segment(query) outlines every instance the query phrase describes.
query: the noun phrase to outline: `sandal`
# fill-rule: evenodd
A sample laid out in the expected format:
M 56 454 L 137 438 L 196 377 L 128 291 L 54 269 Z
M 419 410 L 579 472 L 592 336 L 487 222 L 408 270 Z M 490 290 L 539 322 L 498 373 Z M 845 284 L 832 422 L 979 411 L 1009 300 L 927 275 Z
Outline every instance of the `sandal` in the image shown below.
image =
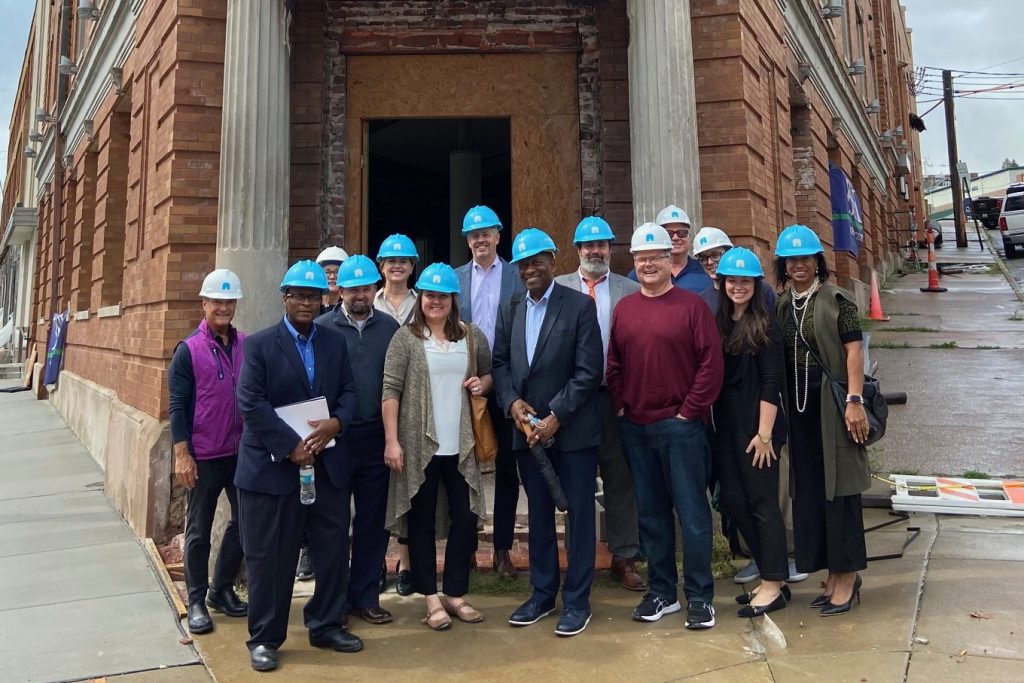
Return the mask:
M 471 606 L 468 602 L 463 602 L 456 607 L 445 598 L 443 601 L 444 608 L 448 614 L 457 618 L 461 621 L 467 623 L 479 623 L 484 621 L 484 615 Z
M 421 622 L 433 630 L 438 631 L 448 630 L 452 624 L 451 618 L 448 615 L 444 607 L 439 607 L 427 613 L 429 614 L 425 617 Z M 432 618 L 438 614 L 444 615 L 444 620 L 440 621 L 433 621 Z

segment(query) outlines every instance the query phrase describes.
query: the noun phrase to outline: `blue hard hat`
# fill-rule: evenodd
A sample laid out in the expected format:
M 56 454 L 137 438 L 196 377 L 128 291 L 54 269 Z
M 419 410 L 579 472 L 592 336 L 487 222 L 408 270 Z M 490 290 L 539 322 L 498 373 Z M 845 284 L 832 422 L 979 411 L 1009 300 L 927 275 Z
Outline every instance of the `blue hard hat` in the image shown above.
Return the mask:
M 511 263 L 515 263 L 521 260 L 543 252 L 559 253 L 553 240 L 542 230 L 533 227 L 529 227 L 522 230 L 515 238 L 513 242 Z
M 812 255 L 824 252 L 824 248 L 815 232 L 805 225 L 796 224 L 785 228 L 779 235 L 775 251 L 775 255 L 780 258 Z
M 351 256 L 339 266 L 337 281 L 338 286 L 342 288 L 356 287 L 375 284 L 381 280 L 381 276 L 374 262 L 365 255 L 358 254 Z
M 726 251 L 719 262 L 716 273 L 718 278 L 727 277 L 745 277 L 756 278 L 764 276 L 764 272 L 757 256 L 749 249 L 742 247 L 735 247 Z
M 495 228 L 501 231 L 502 225 L 496 213 L 488 207 L 483 205 L 479 205 L 471 208 L 464 216 L 461 234 L 465 236 L 472 231 L 487 228 Z
M 432 291 L 447 294 L 460 294 L 461 290 L 457 273 L 449 264 L 439 262 L 427 266 L 421 273 L 417 281 L 415 289 L 421 291 Z
M 609 224 L 603 218 L 596 216 L 590 216 L 581 220 L 578 224 L 575 231 L 573 243 L 576 245 L 587 242 L 606 240 L 610 242 L 614 242 L 615 236 Z
M 376 259 L 378 264 L 387 258 L 408 258 L 414 261 L 418 261 L 419 257 L 418 253 L 414 244 L 410 238 L 402 234 L 393 234 L 385 239 L 380 246 Z
M 322 267 L 313 260 L 300 260 L 289 268 L 280 284 L 280 291 L 284 292 L 289 287 L 296 287 L 316 289 L 326 292 L 329 288 L 326 274 Z

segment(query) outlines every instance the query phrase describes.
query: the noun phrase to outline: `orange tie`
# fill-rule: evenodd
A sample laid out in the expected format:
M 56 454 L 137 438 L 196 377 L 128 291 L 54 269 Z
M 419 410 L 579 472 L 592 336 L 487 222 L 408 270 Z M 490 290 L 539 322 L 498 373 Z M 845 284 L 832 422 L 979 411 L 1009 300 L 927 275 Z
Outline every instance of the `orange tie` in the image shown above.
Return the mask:
M 596 301 L 596 286 L 602 282 L 607 278 L 607 275 L 595 280 L 588 278 L 582 278 L 586 285 L 588 289 L 588 295 Z

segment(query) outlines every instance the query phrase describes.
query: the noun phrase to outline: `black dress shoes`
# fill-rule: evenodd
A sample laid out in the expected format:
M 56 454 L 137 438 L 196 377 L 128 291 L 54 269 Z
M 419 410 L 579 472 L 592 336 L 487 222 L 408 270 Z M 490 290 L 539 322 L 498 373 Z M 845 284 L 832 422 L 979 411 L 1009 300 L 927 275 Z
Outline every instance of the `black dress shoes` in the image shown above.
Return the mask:
M 253 670 L 262 672 L 275 670 L 279 665 L 279 658 L 277 649 L 266 645 L 258 645 L 250 651 L 250 662 Z
M 739 617 L 752 618 L 785 608 L 787 605 L 787 600 L 784 594 L 780 592 L 780 594 L 770 603 L 766 605 L 758 606 L 747 604 L 740 608 L 737 613 Z
M 401 596 L 411 596 L 414 591 L 412 583 L 412 574 L 410 570 L 406 569 L 401 569 L 397 572 L 396 583 L 395 585 L 397 594 Z
M 359 617 L 371 624 L 385 624 L 393 621 L 393 615 L 387 610 L 379 606 L 374 606 L 366 608 L 351 608 L 350 613 Z
M 359 637 L 347 631 L 341 629 L 337 629 L 318 636 L 309 635 L 309 642 L 311 646 L 319 648 L 332 649 L 339 652 L 348 653 L 360 652 L 363 648 L 363 643 Z
M 548 606 L 543 606 L 532 600 L 532 598 L 520 606 L 509 618 L 508 621 L 511 626 L 518 627 L 527 626 L 535 623 L 550 614 L 554 609 L 554 605 Z
M 746 592 L 735 597 L 735 600 L 738 604 L 745 605 L 749 604 L 756 593 L 750 592 Z M 792 600 L 791 588 L 784 584 L 781 589 L 781 593 L 785 598 L 787 602 Z
M 200 601 L 190 603 L 187 609 L 187 615 L 188 629 L 190 633 L 196 635 L 208 633 L 213 630 L 214 625 L 206 606 Z
M 209 607 L 217 610 L 230 617 L 242 617 L 247 616 L 248 604 L 240 599 L 232 586 L 219 591 L 209 590 L 205 604 Z

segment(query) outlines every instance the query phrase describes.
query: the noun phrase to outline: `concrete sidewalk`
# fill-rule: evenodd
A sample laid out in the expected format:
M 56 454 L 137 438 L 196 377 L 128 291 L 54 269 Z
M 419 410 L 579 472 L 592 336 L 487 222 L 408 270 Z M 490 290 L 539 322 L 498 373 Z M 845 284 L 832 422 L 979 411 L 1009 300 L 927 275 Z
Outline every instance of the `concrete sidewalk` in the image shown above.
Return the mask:
M 103 473 L 46 401 L 35 401 L 31 392 L 0 395 L 0 534 L 0 681 L 44 681 L 75 680 L 140 672 L 124 680 L 210 681 L 193 647 L 180 643 L 183 633 L 143 547 L 103 494 Z

